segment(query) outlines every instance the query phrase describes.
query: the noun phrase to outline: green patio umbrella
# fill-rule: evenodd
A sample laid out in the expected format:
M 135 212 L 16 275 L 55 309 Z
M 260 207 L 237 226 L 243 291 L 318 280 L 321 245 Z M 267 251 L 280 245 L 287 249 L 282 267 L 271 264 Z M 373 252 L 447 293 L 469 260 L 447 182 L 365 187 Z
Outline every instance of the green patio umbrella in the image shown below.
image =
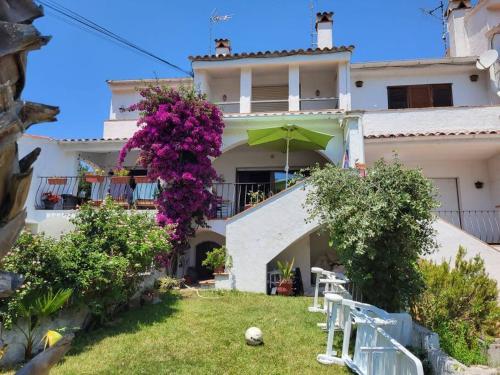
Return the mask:
M 311 130 L 295 125 L 288 124 L 278 127 L 266 128 L 247 130 L 248 136 L 248 145 L 253 146 L 262 145 L 274 150 L 280 151 L 286 154 L 285 176 L 285 188 L 289 187 L 288 186 L 289 158 L 290 151 L 313 150 L 325 150 L 329 142 L 333 137 L 333 135 L 328 134 Z

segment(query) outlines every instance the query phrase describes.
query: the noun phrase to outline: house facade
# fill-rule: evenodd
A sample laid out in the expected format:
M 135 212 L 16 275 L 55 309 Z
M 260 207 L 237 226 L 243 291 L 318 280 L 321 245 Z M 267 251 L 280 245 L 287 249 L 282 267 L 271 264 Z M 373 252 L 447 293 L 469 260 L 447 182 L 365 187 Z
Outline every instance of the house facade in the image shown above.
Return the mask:
M 418 167 L 438 186 L 440 204 L 436 226 L 440 250 L 430 257 L 438 261 L 453 257 L 460 244 L 469 248 L 469 255 L 480 254 L 486 261 L 486 266 L 491 275 L 500 281 L 500 251 L 493 246 L 500 243 L 500 131 L 499 62 L 484 70 L 476 68 L 477 56 L 490 49 L 500 50 L 500 1 L 482 0 L 473 7 L 469 1 L 450 0 L 447 13 L 450 45 L 448 56 L 437 59 L 352 63 L 353 46 L 333 46 L 333 12 L 318 13 L 316 18 L 317 48 L 249 53 L 234 53 L 228 39 L 216 39 L 215 55 L 191 56 L 193 78 L 123 81 L 107 81 L 112 94 L 109 118 L 104 123 L 102 139 L 52 139 L 27 135 L 20 141 L 20 152 L 31 150 L 34 143 L 43 149 L 36 166 L 28 203 L 28 225 L 34 230 L 56 235 L 71 228 L 68 220 L 81 200 L 101 201 L 108 193 L 124 206 L 155 210 L 153 203 L 157 189 L 157 183 L 141 179 L 147 172 L 136 165 L 137 152 L 131 151 L 124 164 L 132 177 L 126 184 L 117 184 L 109 174 L 91 182 L 78 175 L 78 166 L 81 162 L 108 172 L 115 167 L 120 149 L 137 128 L 138 113 L 122 111 L 139 99 L 136 88 L 152 83 L 174 87 L 191 86 L 207 95 L 208 100 L 218 105 L 224 114 L 223 154 L 212 162 L 223 181 L 213 187 L 220 200 L 216 216 L 209 219 L 209 228 L 200 228 L 179 265 L 178 274 L 202 279 L 212 276 L 201 264 L 208 250 L 225 244 L 232 258 L 232 265 L 226 287 L 265 293 L 269 288 L 268 281 L 276 267 L 276 260 L 294 260 L 301 271 L 304 288 L 311 288 L 310 266 L 332 269 L 339 266 L 334 251 L 317 223 L 309 221 L 303 205 L 307 192 L 300 183 L 283 191 L 285 155 L 268 149 L 248 146 L 247 130 L 291 124 L 334 135 L 325 151 L 297 151 L 290 154 L 290 173 L 317 164 L 333 163 L 347 167 L 370 165 L 381 157 L 390 158 L 395 152 L 408 167 Z M 64 198 L 50 209 L 44 204 L 43 194 L 50 192 Z M 264 200 L 252 205 L 252 192 L 261 192 Z

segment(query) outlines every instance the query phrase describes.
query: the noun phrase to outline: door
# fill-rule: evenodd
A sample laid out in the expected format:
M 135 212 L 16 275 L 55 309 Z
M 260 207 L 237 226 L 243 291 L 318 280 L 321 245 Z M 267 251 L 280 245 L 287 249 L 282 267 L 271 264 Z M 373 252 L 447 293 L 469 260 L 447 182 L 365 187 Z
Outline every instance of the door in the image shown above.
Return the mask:
M 197 275 L 198 281 L 205 280 L 213 278 L 213 270 L 209 269 L 201 264 L 206 258 L 206 253 L 216 248 L 222 247 L 217 243 L 208 241 L 200 243 L 196 247 L 196 260 L 195 267 Z
M 458 178 L 433 178 L 432 180 L 438 191 L 438 196 L 437 198 L 440 203 L 440 207 L 436 208 L 440 217 L 457 226 L 461 227 L 460 205 L 458 187 Z

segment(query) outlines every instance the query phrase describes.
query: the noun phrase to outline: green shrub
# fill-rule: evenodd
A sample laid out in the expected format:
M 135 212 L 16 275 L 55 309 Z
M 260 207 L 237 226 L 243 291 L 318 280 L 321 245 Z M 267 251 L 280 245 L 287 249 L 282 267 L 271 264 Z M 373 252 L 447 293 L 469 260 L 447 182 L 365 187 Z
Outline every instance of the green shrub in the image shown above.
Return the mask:
M 484 268 L 484 262 L 478 255 L 470 260 L 465 260 L 466 250 L 461 246 L 457 254 L 453 269 L 447 261 L 439 265 L 426 261 L 421 260 L 420 265 L 424 278 L 426 288 L 419 298 L 414 301 L 412 308 L 412 314 L 417 321 L 440 335 L 442 349 L 449 354 L 465 364 L 480 364 L 486 362 L 482 337 L 499 335 L 494 324 L 500 320 L 500 309 L 497 302 L 498 293 L 496 281 L 489 278 Z
M 150 270 L 156 257 L 170 250 L 169 234 L 164 229 L 157 226 L 153 218 L 143 213 L 129 213 L 115 203 L 110 199 L 106 199 L 100 207 L 85 205 L 78 210 L 72 222 L 76 228 L 57 240 L 42 235 L 22 234 L 13 250 L 3 260 L 3 269 L 23 274 L 26 279 L 25 285 L 10 298 L 0 301 L 0 310 L 7 324 L 19 315 L 20 307 L 24 300 L 46 293 L 50 289 L 73 289 L 71 305 L 84 304 L 88 306 L 93 314 L 102 319 L 110 316 L 134 294 L 144 272 Z
M 180 286 L 180 283 L 178 279 L 172 277 L 166 276 L 167 277 L 162 277 L 156 280 L 155 283 L 155 288 L 159 290 L 159 292 L 164 293 L 168 292 Z
M 321 168 L 314 168 L 308 183 L 313 186 L 307 198 L 307 203 L 311 218 L 317 219 L 329 234 L 331 246 L 335 248 L 348 276 L 361 290 L 366 301 L 391 311 L 399 311 L 408 307 L 412 299 L 419 294 L 423 287 L 423 281 L 417 265 L 418 258 L 434 250 L 436 246 L 434 237 L 432 209 L 437 206 L 434 188 L 431 182 L 423 176 L 420 170 L 406 169 L 397 158 L 391 163 L 380 160 L 367 170 L 367 176 L 362 178 L 356 170 L 347 170 L 331 165 Z

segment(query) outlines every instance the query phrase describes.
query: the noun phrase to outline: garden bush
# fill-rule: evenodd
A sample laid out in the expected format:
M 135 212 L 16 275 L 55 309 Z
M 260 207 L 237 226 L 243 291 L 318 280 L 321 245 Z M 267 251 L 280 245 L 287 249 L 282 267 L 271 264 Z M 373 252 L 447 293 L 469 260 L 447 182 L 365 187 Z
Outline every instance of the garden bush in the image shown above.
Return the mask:
M 484 364 L 486 360 L 483 342 L 488 341 L 488 336 L 496 337 L 500 333 L 495 325 L 500 321 L 500 309 L 497 302 L 498 292 L 496 281 L 489 278 L 484 267 L 484 261 L 478 256 L 466 261 L 466 250 L 460 246 L 453 267 L 447 262 L 438 265 L 424 260 L 420 261 L 420 267 L 422 271 L 426 288 L 412 306 L 412 314 L 418 322 L 439 334 L 442 348 L 449 354 L 465 364 Z
M 129 213 L 108 198 L 99 208 L 88 205 L 82 206 L 71 221 L 75 226 L 74 230 L 64 235 L 58 240 L 39 234 L 22 233 L 15 247 L 3 260 L 3 269 L 24 275 L 26 279 L 25 283 L 11 298 L 0 301 L 0 311 L 7 324 L 18 316 L 23 301 L 45 294 L 48 290 L 70 289 L 74 291 L 70 302 L 73 305 L 85 304 L 96 317 L 107 319 L 134 294 L 141 279 L 143 273 L 151 269 L 156 258 L 170 251 L 171 247 L 168 232 L 156 225 L 153 218 L 144 213 Z
M 321 168 L 314 168 L 308 181 L 312 188 L 307 198 L 307 204 L 311 219 L 317 219 L 330 236 L 330 241 L 346 270 L 347 275 L 361 290 L 366 301 L 392 312 L 408 308 L 412 299 L 420 293 L 424 284 L 417 264 L 418 258 L 433 251 L 436 247 L 433 226 L 434 217 L 431 210 L 437 206 L 434 188 L 431 182 L 418 170 L 404 168 L 401 162 L 396 158 L 390 163 L 380 160 L 367 170 L 366 177 L 360 177 L 358 171 L 353 169 L 347 170 L 331 165 Z

